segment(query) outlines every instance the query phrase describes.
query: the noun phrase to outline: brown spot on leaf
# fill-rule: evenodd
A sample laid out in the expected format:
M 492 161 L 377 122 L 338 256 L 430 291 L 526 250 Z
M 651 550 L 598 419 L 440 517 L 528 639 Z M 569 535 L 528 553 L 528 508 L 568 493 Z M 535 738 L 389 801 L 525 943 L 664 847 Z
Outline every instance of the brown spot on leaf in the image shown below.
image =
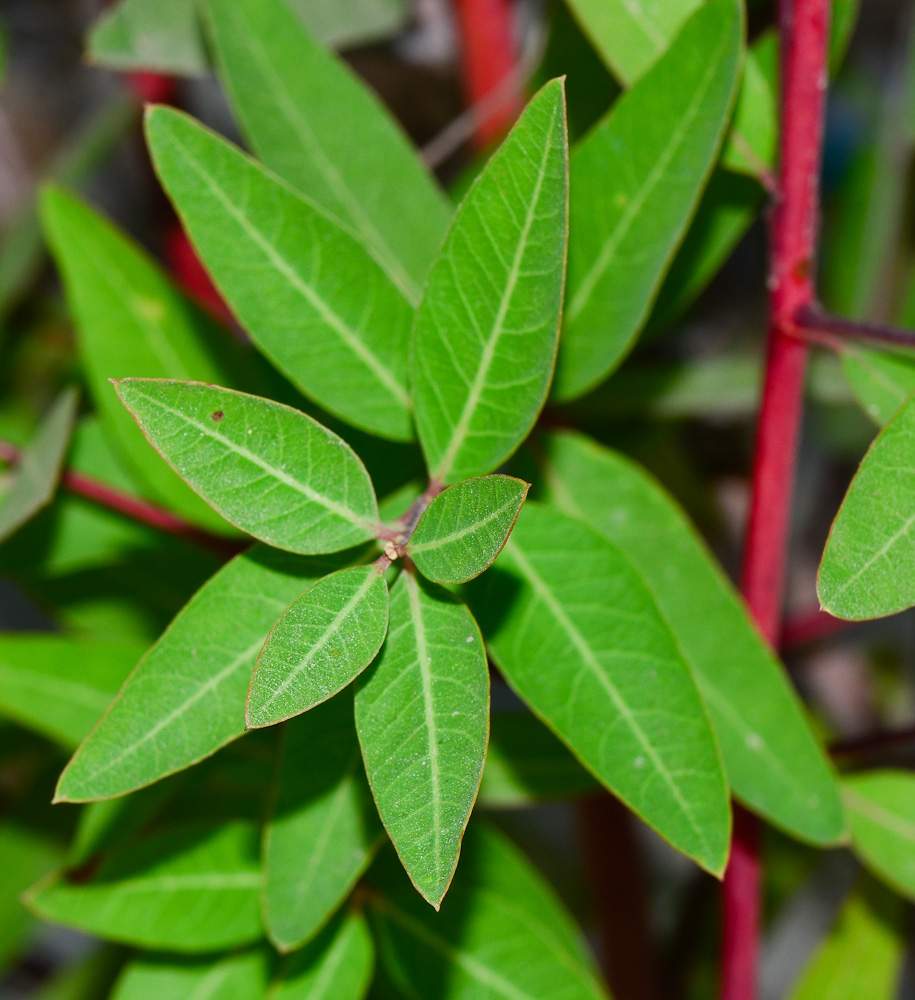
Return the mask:
M 212 413 L 211 417 L 214 421 L 218 421 L 222 420 L 224 416 L 224 412 L 221 410 L 217 410 Z

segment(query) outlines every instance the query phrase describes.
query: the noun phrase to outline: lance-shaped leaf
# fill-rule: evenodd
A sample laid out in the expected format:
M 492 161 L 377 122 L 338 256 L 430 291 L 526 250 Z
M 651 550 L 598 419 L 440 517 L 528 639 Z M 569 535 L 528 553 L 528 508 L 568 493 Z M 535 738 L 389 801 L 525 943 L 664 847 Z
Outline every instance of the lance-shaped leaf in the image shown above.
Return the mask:
M 502 836 L 478 823 L 467 838 L 465 856 L 447 905 L 437 917 L 430 914 L 403 883 L 402 876 L 390 866 L 377 865 L 368 876 L 381 891 L 370 896 L 370 914 L 382 965 L 402 996 L 456 1000 L 489 997 L 510 1000 L 604 1000 L 607 996 L 571 919 L 532 865 Z
M 473 579 L 490 566 L 506 542 L 526 497 L 530 484 L 502 474 L 472 478 L 450 487 L 435 497 L 423 513 L 405 550 L 425 577 L 439 583 L 459 584 Z
M 104 712 L 143 651 L 132 645 L 44 634 L 28 635 L 0 634 L 0 714 L 53 739 L 69 749 L 75 747 L 88 733 Z
M 373 538 L 379 515 L 373 487 L 363 464 L 345 441 L 299 410 L 266 399 L 202 383 L 130 378 L 115 382 L 118 394 L 149 440 L 184 480 L 226 519 L 248 533 L 276 547 L 307 554 L 334 552 Z
M 843 782 L 845 800 L 848 810 L 854 850 L 873 872 L 908 899 L 915 899 L 915 776 L 901 771 L 884 770 L 863 773 L 846 778 Z
M 433 267 L 415 320 L 412 370 L 417 429 L 431 474 L 446 484 L 491 471 L 513 453 L 529 431 L 545 400 L 554 366 L 565 271 L 568 184 L 566 123 L 563 82 L 555 79 L 533 98 L 516 126 L 477 179 L 461 205 Z
M 145 955 L 129 963 L 120 977 L 110 1000 L 189 1000 L 195 998 L 210 1000 L 255 1000 L 265 995 L 269 977 L 269 955 L 263 950 L 251 950 L 201 959 L 177 955 Z
M 168 108 L 152 108 L 146 118 L 146 132 L 156 170 L 217 285 L 260 349 L 307 395 L 339 418 L 382 436 L 408 441 L 412 436 L 406 378 L 408 343 L 412 311 L 407 301 L 353 234 L 230 144 L 185 115 Z
M 173 378 L 237 385 L 245 357 L 213 319 L 191 302 L 141 249 L 80 200 L 54 187 L 45 192 L 42 202 L 43 224 L 65 284 L 68 302 L 76 320 L 80 354 L 91 394 L 108 433 L 112 436 L 127 467 L 137 476 L 152 499 L 213 530 L 227 532 L 229 527 L 176 476 L 153 450 L 145 447 L 139 430 L 118 401 L 108 380 L 129 376 Z
M 820 566 L 817 589 L 822 607 L 838 618 L 859 620 L 886 616 L 915 605 L 915 466 L 912 462 L 912 446 L 915 439 L 915 403 L 911 397 L 872 444 L 850 486 L 831 529 Z
M 352 695 L 346 692 L 286 726 L 273 810 L 265 831 L 264 850 L 265 879 L 264 894 L 265 923 L 270 940 L 282 951 L 292 951 L 314 936 L 341 904 L 368 863 L 382 831 L 366 780 L 354 728 Z
M 578 435 L 564 434 L 549 438 L 544 465 L 551 500 L 567 512 L 583 519 L 623 551 L 644 579 L 673 630 L 707 705 L 722 751 L 726 772 L 733 792 L 743 803 L 792 835 L 817 844 L 833 843 L 844 834 L 844 818 L 838 783 L 805 718 L 803 708 L 783 668 L 753 626 L 742 603 L 683 513 L 665 491 L 635 464 Z
M 291 601 L 317 579 L 346 564 L 345 559 L 304 559 L 259 546 L 231 561 L 198 592 L 135 669 L 108 710 L 64 771 L 57 790 L 58 801 L 83 801 L 107 798 L 130 792 L 202 760 L 245 732 L 244 703 L 255 660 L 274 622 Z
M 265 165 L 356 234 L 402 292 L 415 305 L 430 265 L 451 217 L 451 207 L 397 123 L 370 90 L 345 65 L 308 34 L 284 0 L 207 0 L 206 7 L 222 78 L 250 144 Z M 337 12 L 340 4 L 314 4 L 315 11 Z
M 374 947 L 366 919 L 359 913 L 351 911 L 342 914 L 324 929 L 315 939 L 283 961 L 271 986 L 269 996 L 272 1000 L 364 1000 L 371 982 L 374 963 Z
M 356 681 L 356 723 L 368 777 L 383 822 L 415 887 L 437 910 L 454 874 L 464 830 L 479 789 L 488 738 L 489 676 L 481 635 L 468 609 L 445 592 L 405 571 L 392 589 L 389 635 L 378 661 Z
M 73 884 L 61 879 L 36 885 L 25 898 L 28 906 L 43 919 L 75 927 L 109 939 L 151 948 L 195 952 L 225 948 L 254 941 L 261 936 L 258 898 L 261 881 L 257 852 L 257 828 L 245 823 L 232 823 L 220 825 L 190 824 L 166 829 L 110 854 L 90 883 Z
M 842 345 L 841 356 L 842 370 L 857 400 L 869 417 L 882 427 L 891 420 L 906 400 L 915 390 L 915 353 L 871 350 L 852 343 Z
M 89 56 L 95 62 L 117 70 L 146 70 L 153 69 L 178 75 L 197 75 L 206 72 L 208 62 L 194 0 L 120 0 L 96 24 L 89 37 Z
M 645 584 L 621 550 L 581 522 L 540 504 L 528 504 L 498 562 L 471 592 L 473 608 L 481 622 L 492 655 L 509 684 L 609 789 L 673 845 L 716 875 L 723 871 L 728 851 L 730 816 L 726 784 L 715 738 L 702 701 L 671 628 Z
M 733 0 L 709 0 L 691 18 L 673 44 L 640 81 L 614 105 L 607 117 L 575 148 L 571 161 L 569 284 L 554 392 L 558 399 L 574 398 L 603 379 L 622 360 L 647 316 L 669 262 L 684 235 L 713 166 L 728 120 L 736 89 L 742 52 L 742 6 Z
M 374 565 L 349 567 L 321 579 L 298 598 L 277 621 L 262 650 L 253 675 L 247 701 L 246 718 L 249 729 L 274 725 L 310 709 L 331 697 L 347 685 L 373 661 L 384 640 L 388 622 L 388 591 L 382 572 Z
M 78 397 L 75 389 L 69 389 L 59 396 L 39 425 L 33 438 L 22 454 L 9 490 L 0 497 L 0 541 L 4 540 L 50 503 L 53 497 L 69 445 L 75 420 Z

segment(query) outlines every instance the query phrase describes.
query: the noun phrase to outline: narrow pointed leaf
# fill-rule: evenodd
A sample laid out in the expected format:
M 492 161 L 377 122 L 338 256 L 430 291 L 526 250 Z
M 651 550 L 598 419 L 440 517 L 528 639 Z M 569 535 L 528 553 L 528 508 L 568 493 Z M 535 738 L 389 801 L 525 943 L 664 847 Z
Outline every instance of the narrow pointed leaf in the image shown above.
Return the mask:
M 206 7 L 222 78 L 250 144 L 264 164 L 321 208 L 350 227 L 411 303 L 416 304 L 432 258 L 438 249 L 452 212 L 448 201 L 420 161 L 415 149 L 385 107 L 346 66 L 309 35 L 283 0 L 208 0 Z M 316 4 L 315 10 L 336 11 L 339 5 Z
M 479 789 L 488 736 L 489 678 L 486 657 L 479 631 L 467 608 L 439 589 L 404 571 L 392 590 L 389 635 L 378 661 L 356 681 L 356 722 L 366 770 L 381 818 L 415 887 L 437 909 L 454 874 L 464 830 Z
M 716 742 L 706 711 L 673 632 L 648 589 L 623 552 L 586 525 L 540 504 L 528 504 L 498 562 L 471 592 L 471 602 L 483 628 L 492 655 L 509 684 L 608 788 L 670 842 L 712 873 L 721 874 L 727 857 L 730 823 L 727 789 Z
M 265 995 L 268 982 L 268 956 L 264 951 L 253 950 L 200 959 L 173 955 L 146 955 L 132 961 L 122 973 L 110 1000 L 222 1000 L 257 1000 Z
M 778 44 L 776 31 L 770 30 L 758 37 L 746 55 L 740 87 L 728 137 L 720 162 L 724 168 L 758 177 L 771 173 L 776 162 L 778 139 L 778 120 L 776 104 L 776 84 L 777 58 L 770 57 Z
M 544 465 L 552 501 L 568 513 L 582 518 L 623 551 L 640 573 L 673 630 L 707 705 L 721 748 L 725 769 L 733 792 L 744 804 L 795 837 L 818 844 L 834 843 L 844 833 L 844 816 L 837 779 L 805 718 L 803 708 L 782 666 L 751 623 L 743 604 L 681 510 L 662 488 L 636 465 L 578 435 L 564 434 L 550 437 Z
M 311 554 L 341 550 L 373 538 L 379 515 L 372 484 L 361 461 L 342 439 L 302 412 L 269 400 L 202 383 L 127 378 L 116 383 L 117 394 L 139 424 L 147 438 L 184 480 L 227 520 L 267 544 L 295 552 Z
M 450 487 L 434 498 L 421 517 L 407 547 L 407 553 L 423 575 L 434 582 L 455 584 L 467 582 L 477 576 L 490 566 L 506 542 L 526 497 L 530 484 L 502 474 L 472 478 Z
M 217 826 L 192 824 L 167 829 L 111 854 L 90 883 L 74 884 L 61 880 L 38 884 L 25 898 L 31 909 L 44 919 L 74 927 L 105 938 L 139 946 L 185 952 L 206 951 L 248 943 L 261 937 L 258 897 L 261 879 L 257 855 L 257 830 L 253 825 L 235 823 Z
M 229 143 L 180 112 L 160 107 L 149 110 L 145 128 L 155 167 L 188 232 L 220 290 L 259 348 L 307 395 L 336 416 L 369 431 L 399 440 L 412 438 L 406 376 L 408 343 L 412 311 L 407 301 L 353 235 Z
M 568 291 L 554 394 L 560 399 L 573 399 L 602 380 L 624 357 L 647 316 L 665 272 L 686 231 L 718 153 L 735 96 L 742 51 L 742 7 L 733 0 L 708 0 L 690 20 L 666 53 L 572 152 Z
M 369 862 L 382 831 L 365 777 L 354 728 L 352 695 L 344 693 L 285 727 L 274 807 L 265 831 L 264 850 L 265 877 L 264 909 L 267 932 L 272 942 L 282 951 L 294 950 L 314 936 L 342 903 Z
M 908 899 L 915 900 L 915 775 L 900 771 L 884 770 L 863 773 L 847 777 L 843 783 L 846 804 L 848 809 L 854 851 L 871 871 Z
M 380 866 L 369 874 L 382 891 L 370 897 L 370 914 L 382 964 L 404 997 L 434 997 L 438 1000 L 473 1000 L 484 997 L 496 1000 L 603 1000 L 607 997 L 572 920 L 530 863 L 501 835 L 479 824 L 468 836 L 465 858 L 447 905 L 438 916 L 430 914 L 397 877 L 398 873 Z
M 848 490 L 831 529 L 820 566 L 817 589 L 822 607 L 838 618 L 858 620 L 887 616 L 915 605 L 915 467 L 912 463 L 912 442 L 915 435 L 915 402 L 910 398 L 872 444 Z
M 39 425 L 33 438 L 22 454 L 8 491 L 0 497 L 0 543 L 50 503 L 53 497 L 70 442 L 74 424 L 78 399 L 77 392 L 71 388 L 59 396 Z
M 292 600 L 317 579 L 346 564 L 346 559 L 304 559 L 258 546 L 229 563 L 198 592 L 134 670 L 100 722 L 79 749 L 61 777 L 56 796 L 62 801 L 85 801 L 108 798 L 130 792 L 202 760 L 243 734 L 245 697 L 256 658 L 274 622 Z
M 206 71 L 208 62 L 194 0 L 121 0 L 100 18 L 89 36 L 89 57 L 96 63 L 118 70 L 156 70 L 177 75 L 199 75 Z
M 872 350 L 850 343 L 843 345 L 841 354 L 842 370 L 857 400 L 869 417 L 881 427 L 886 425 L 895 415 L 906 400 L 915 390 L 915 353 Z
M 463 200 L 429 277 L 414 325 L 413 388 L 418 434 L 432 475 L 446 484 L 491 471 L 513 453 L 529 431 L 544 402 L 553 371 L 564 282 L 567 223 L 567 143 L 563 81 L 554 80 L 540 91 Z

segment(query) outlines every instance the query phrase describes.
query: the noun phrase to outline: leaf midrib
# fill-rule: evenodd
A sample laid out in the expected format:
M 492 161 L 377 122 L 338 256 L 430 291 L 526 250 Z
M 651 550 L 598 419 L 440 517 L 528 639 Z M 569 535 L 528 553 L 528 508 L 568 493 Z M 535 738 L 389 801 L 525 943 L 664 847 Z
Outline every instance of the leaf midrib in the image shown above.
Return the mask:
M 410 542 L 408 548 L 408 553 L 420 553 L 437 549 L 461 540 L 481 530 L 500 517 L 516 503 L 515 498 L 510 498 L 498 508 L 492 511 L 481 519 L 471 523 L 469 527 L 455 531 L 450 534 L 436 537 L 427 542 L 418 543 Z
M 910 842 L 915 845 L 915 822 L 896 815 L 877 803 L 855 791 L 846 784 L 844 790 L 846 798 L 855 810 L 882 828 Z

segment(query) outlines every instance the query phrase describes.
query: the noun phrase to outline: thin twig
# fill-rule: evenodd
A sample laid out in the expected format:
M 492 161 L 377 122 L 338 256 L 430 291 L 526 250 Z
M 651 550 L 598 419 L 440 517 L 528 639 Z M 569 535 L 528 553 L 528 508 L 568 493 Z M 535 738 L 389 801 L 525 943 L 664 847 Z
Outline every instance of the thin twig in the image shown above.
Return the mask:
M 802 336 L 823 335 L 832 338 L 834 343 L 841 345 L 842 340 L 857 340 L 893 346 L 915 349 L 915 331 L 911 331 L 889 325 L 851 320 L 831 315 L 823 311 L 817 305 L 808 305 L 800 309 L 796 315 L 797 332 Z
M 781 650 L 788 651 L 824 639 L 828 639 L 846 632 L 861 623 L 839 619 L 820 609 L 813 609 L 790 617 L 785 621 L 782 631 L 780 646 Z
M 862 737 L 835 742 L 829 748 L 830 754 L 834 757 L 859 757 L 897 749 L 909 746 L 915 747 L 915 726 L 901 729 L 875 733 Z

